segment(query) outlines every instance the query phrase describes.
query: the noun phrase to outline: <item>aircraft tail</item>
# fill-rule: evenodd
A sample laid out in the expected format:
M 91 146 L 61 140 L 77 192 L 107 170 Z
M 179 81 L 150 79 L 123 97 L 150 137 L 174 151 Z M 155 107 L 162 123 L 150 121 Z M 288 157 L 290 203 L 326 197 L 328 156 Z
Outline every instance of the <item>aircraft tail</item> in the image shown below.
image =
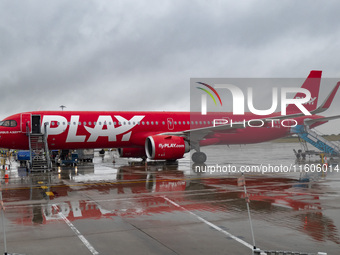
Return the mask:
M 304 106 L 309 112 L 314 111 L 317 107 L 319 92 L 321 79 L 322 71 L 312 70 L 309 75 L 306 79 L 301 88 L 303 88 L 309 90 L 311 94 L 311 100 L 304 104 Z M 293 104 L 289 104 L 286 109 L 286 112 L 289 114 L 300 112 L 300 110 Z M 294 98 L 304 98 L 305 94 L 301 93 L 297 93 Z

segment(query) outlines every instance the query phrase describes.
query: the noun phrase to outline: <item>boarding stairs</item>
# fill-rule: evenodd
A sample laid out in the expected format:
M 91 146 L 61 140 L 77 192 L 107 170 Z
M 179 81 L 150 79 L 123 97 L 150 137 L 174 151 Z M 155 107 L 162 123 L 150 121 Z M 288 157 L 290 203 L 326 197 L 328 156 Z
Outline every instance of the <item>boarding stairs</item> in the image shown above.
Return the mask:
M 309 143 L 321 151 L 328 155 L 333 156 L 340 156 L 340 145 L 339 141 L 329 141 L 322 136 L 322 134 L 314 130 L 311 130 L 308 126 L 304 126 L 300 125 L 296 127 L 295 126 L 295 131 L 299 137 L 301 139 L 304 141 Z
M 29 141 L 30 157 L 30 170 L 35 171 L 44 170 L 48 170 L 51 164 L 50 163 L 50 159 L 48 146 L 46 132 L 42 133 L 33 133 L 27 132 L 28 137 Z M 46 125 L 45 128 L 46 130 Z

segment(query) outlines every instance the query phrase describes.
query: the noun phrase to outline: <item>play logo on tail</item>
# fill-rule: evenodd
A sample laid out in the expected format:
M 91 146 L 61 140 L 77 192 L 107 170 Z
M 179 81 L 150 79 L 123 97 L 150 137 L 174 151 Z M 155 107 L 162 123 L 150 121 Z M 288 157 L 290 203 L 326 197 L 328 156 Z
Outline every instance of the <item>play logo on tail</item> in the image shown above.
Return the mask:
M 315 110 L 317 107 L 319 92 L 321 79 L 322 71 L 312 70 L 307 78 L 303 84 L 301 88 L 303 88 L 309 90 L 311 94 L 311 99 L 307 102 L 303 104 L 306 109 L 310 112 Z M 287 114 L 290 114 L 300 112 L 296 105 L 292 104 L 289 104 L 286 109 Z M 305 94 L 301 93 L 297 93 L 294 98 L 295 99 L 304 98 Z

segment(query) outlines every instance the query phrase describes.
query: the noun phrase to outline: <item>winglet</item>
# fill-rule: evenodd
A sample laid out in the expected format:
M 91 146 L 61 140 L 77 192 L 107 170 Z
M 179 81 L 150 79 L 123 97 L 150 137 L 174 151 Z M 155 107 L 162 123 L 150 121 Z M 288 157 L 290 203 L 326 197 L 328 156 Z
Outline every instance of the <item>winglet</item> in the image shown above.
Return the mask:
M 338 82 L 331 92 L 322 104 L 315 110 L 310 113 L 315 114 L 317 114 L 323 112 L 329 108 L 334 98 L 336 93 L 339 88 L 340 84 L 340 82 Z

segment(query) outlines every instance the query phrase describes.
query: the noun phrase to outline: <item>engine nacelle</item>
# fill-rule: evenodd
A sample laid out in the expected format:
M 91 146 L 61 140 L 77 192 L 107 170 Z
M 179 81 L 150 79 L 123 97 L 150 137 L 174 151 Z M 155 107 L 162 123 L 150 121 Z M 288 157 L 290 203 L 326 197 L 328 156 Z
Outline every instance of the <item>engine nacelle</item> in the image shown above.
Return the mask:
M 175 160 L 183 157 L 184 153 L 189 152 L 190 148 L 189 143 L 185 141 L 183 137 L 176 136 L 162 135 L 151 136 L 147 137 L 145 144 L 145 151 L 148 158 L 157 160 L 160 159 L 171 160 Z
M 133 157 L 136 158 L 142 158 L 146 157 L 145 150 L 146 149 L 142 147 L 140 148 L 118 148 L 118 152 L 120 157 L 123 158 Z

